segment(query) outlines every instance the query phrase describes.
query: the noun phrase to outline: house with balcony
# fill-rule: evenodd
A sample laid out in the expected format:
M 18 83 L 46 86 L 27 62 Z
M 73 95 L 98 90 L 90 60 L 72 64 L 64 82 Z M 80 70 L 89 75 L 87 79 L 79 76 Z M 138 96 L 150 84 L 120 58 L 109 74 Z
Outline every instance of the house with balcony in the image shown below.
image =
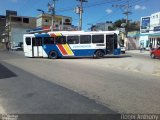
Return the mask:
M 40 14 L 37 18 L 36 23 L 36 27 L 44 31 L 50 31 L 52 26 L 53 28 L 53 30 L 56 31 L 61 31 L 72 30 L 73 28 L 72 22 L 72 18 L 67 16 L 56 15 L 52 16 L 51 14 L 46 14 L 46 13 L 44 14 Z M 52 18 L 53 20 L 53 27 L 52 24 Z

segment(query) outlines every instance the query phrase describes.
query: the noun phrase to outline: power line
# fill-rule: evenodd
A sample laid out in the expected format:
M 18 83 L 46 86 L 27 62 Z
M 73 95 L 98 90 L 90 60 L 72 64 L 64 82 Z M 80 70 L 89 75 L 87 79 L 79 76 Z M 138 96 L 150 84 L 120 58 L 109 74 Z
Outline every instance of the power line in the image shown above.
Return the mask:
M 128 23 L 128 18 L 129 14 L 133 13 L 129 10 L 131 7 L 132 7 L 129 2 L 129 0 L 127 0 L 126 3 L 127 4 L 120 4 L 112 5 L 112 7 L 121 8 L 125 9 L 124 10 L 123 14 L 125 14 L 126 18 L 126 26 Z
M 99 6 L 107 4 L 112 4 L 116 2 L 123 1 L 121 0 L 116 0 L 112 1 L 114 0 L 108 1 L 104 0 L 100 2 L 96 2 L 92 4 L 82 6 L 84 7 L 82 8 L 88 8 L 92 7 Z M 70 11 L 74 9 L 74 7 L 70 7 L 70 8 L 61 9 L 63 8 L 59 9 L 56 10 L 60 12 L 65 12 Z
M 89 5 L 84 6 L 84 8 L 95 7 L 95 6 L 99 6 L 107 4 L 114 4 L 112 3 L 120 1 L 122 0 L 118 0 L 112 1 L 114 0 L 110 1 L 105 1 L 107 0 L 103 1 L 98 3 L 96 3 Z

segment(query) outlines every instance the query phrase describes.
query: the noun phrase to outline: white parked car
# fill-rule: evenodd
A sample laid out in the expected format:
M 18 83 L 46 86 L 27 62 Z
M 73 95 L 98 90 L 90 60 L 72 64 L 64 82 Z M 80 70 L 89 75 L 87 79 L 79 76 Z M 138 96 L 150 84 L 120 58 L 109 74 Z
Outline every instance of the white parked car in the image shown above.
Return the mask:
M 124 45 L 120 45 L 121 50 L 121 54 L 122 52 L 124 55 L 126 50 Z
M 21 51 L 22 49 L 22 47 L 14 46 L 10 48 L 12 49 L 10 50 L 17 51 Z

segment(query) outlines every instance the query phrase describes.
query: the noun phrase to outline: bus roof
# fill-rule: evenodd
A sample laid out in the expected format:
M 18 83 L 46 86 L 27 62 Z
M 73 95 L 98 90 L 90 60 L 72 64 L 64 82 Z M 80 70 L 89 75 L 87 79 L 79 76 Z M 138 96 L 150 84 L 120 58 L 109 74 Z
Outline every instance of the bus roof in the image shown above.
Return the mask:
M 46 33 L 42 33 L 38 34 L 40 33 L 28 34 L 24 34 L 25 37 L 31 37 L 39 35 L 37 36 L 42 35 L 50 34 L 48 35 L 53 34 L 58 34 L 59 33 L 63 35 L 85 35 L 92 34 L 90 35 L 94 34 L 94 35 L 98 34 L 96 35 L 101 34 L 119 34 L 119 31 L 86 31 L 88 32 L 82 31 L 54 31 Z
M 52 32 L 48 32 L 48 34 L 56 33 L 67 34 L 115 34 L 113 33 L 119 34 L 119 31 L 86 31 L 88 32 L 84 31 L 55 31 L 57 32 L 53 31 Z

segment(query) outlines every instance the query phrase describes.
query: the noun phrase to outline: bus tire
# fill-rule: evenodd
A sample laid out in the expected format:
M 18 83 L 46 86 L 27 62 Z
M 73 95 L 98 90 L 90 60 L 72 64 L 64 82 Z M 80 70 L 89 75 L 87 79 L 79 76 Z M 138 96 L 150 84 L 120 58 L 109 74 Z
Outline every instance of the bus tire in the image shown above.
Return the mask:
M 48 59 L 57 59 L 58 57 L 58 55 L 56 51 L 52 51 L 50 52 L 48 57 L 50 58 Z
M 96 58 L 103 58 L 104 57 L 104 53 L 100 50 L 97 50 L 95 54 L 96 56 Z

